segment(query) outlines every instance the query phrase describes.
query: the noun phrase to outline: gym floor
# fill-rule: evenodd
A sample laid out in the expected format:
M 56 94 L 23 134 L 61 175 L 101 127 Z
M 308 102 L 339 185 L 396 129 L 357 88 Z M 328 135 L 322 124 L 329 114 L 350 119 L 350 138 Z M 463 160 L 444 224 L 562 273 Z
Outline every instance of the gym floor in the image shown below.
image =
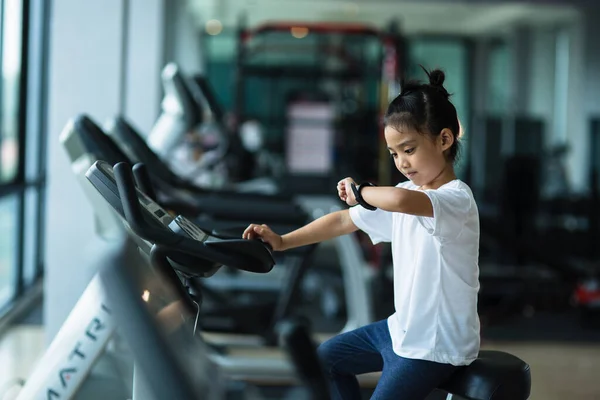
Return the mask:
M 532 400 L 573 400 L 578 399 L 585 400 L 600 399 L 600 379 L 598 379 L 600 368 L 600 344 L 588 344 L 548 342 L 507 342 L 485 341 L 483 348 L 494 349 L 510 352 L 528 361 L 532 370 Z M 44 340 L 43 327 L 37 324 L 22 324 L 11 327 L 0 340 L 0 395 L 1 400 L 8 400 L 16 398 L 19 380 L 27 377 L 44 351 Z

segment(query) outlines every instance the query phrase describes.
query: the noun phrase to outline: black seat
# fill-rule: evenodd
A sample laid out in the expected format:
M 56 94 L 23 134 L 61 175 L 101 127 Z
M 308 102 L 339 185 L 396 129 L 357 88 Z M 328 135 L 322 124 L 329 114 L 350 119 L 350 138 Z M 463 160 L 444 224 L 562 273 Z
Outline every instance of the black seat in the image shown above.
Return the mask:
M 514 355 L 498 351 L 481 351 L 477 360 L 468 366 L 461 369 L 454 373 L 450 379 L 438 388 L 462 398 L 470 400 L 525 400 L 529 398 L 531 387 L 531 378 L 529 365 Z

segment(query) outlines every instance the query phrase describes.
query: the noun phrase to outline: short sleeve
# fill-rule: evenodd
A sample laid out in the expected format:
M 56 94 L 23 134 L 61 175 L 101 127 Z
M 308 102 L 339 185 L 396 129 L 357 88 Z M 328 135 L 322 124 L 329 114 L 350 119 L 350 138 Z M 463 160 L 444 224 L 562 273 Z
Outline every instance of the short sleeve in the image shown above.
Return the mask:
M 392 238 L 393 217 L 393 213 L 379 209 L 372 211 L 366 209 L 359 205 L 353 207 L 349 210 L 352 221 L 359 229 L 368 234 L 373 244 L 377 244 L 381 242 L 391 242 Z
M 435 190 L 425 190 L 424 192 L 429 198 L 433 207 L 433 217 L 418 217 L 419 222 L 434 236 L 449 238 L 457 236 L 465 225 L 472 206 L 472 197 L 467 190 L 456 188 L 447 188 Z

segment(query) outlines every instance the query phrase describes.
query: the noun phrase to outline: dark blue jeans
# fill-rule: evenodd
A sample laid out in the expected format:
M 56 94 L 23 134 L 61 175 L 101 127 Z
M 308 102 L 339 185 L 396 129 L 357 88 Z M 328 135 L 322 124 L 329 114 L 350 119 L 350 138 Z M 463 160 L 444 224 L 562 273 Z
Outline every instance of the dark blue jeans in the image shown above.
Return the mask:
M 429 361 L 403 358 L 394 353 L 386 319 L 334 337 L 318 346 L 318 355 L 331 382 L 332 398 L 346 400 L 361 399 L 360 390 L 356 375 L 370 372 L 383 371 L 378 383 L 371 399 L 418 400 L 423 400 L 440 384 L 448 378 L 459 367 Z

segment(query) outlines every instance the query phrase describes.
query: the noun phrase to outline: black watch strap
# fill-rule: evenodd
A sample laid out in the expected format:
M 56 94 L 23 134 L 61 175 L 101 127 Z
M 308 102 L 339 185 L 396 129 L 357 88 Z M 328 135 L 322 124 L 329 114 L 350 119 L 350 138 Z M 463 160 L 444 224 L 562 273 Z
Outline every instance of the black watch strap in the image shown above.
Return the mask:
M 357 187 L 354 183 L 351 183 L 351 188 L 358 203 L 359 204 L 364 208 L 368 210 L 373 211 L 377 209 L 377 208 L 367 203 L 363 198 L 361 194 L 361 190 L 365 187 L 370 186 L 377 186 L 369 182 L 366 182 L 361 184 Z

